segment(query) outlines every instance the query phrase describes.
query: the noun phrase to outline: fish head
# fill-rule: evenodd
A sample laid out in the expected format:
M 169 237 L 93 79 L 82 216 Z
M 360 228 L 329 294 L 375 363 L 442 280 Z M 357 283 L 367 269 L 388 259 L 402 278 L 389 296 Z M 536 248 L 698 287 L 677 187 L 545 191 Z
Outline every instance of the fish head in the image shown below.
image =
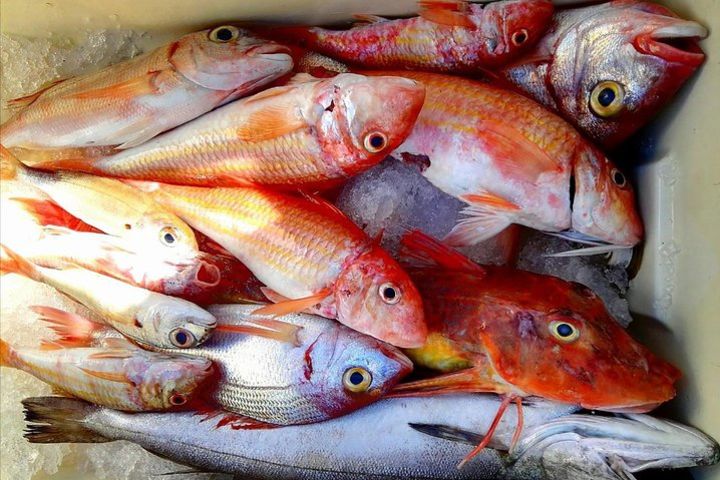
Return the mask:
M 553 51 L 549 52 L 552 57 L 545 84 L 549 84 L 558 110 L 591 137 L 608 147 L 615 146 L 653 118 L 656 112 L 667 102 L 702 63 L 705 56 L 696 41 L 707 36 L 707 29 L 698 23 L 681 19 L 665 7 L 645 2 L 621 0 L 592 7 L 566 10 L 558 18 L 557 33 L 560 37 Z
M 501 278 L 487 280 L 508 285 L 502 294 L 485 293 L 489 299 L 484 312 L 485 326 L 479 334 L 493 368 L 504 381 L 529 394 L 588 408 L 608 411 L 646 412 L 675 396 L 674 384 L 681 374 L 673 365 L 659 358 L 630 336 L 608 313 L 601 299 L 588 287 L 549 276 L 520 272 Z M 523 285 L 521 293 L 512 283 Z
M 149 409 L 158 410 L 176 409 L 184 406 L 194 398 L 199 386 L 205 382 L 213 374 L 213 363 L 208 359 L 186 355 L 167 355 L 153 353 L 147 360 L 145 369 L 141 376 L 141 382 L 139 386 L 139 390 L 142 403 Z
M 550 24 L 554 9 L 551 0 L 509 0 L 511 1 L 495 2 L 485 5 L 471 5 L 471 18 L 478 17 L 474 23 L 479 24 L 480 34 L 485 40 L 485 45 L 489 58 L 496 58 L 499 64 L 526 51 L 540 40 Z
M 342 323 L 356 330 L 402 348 L 415 348 L 423 345 L 427 336 L 427 326 L 425 325 L 422 301 L 419 293 L 407 274 L 393 258 L 378 246 L 374 246 L 369 250 L 362 254 L 343 270 L 337 280 L 334 291 L 338 317 Z
M 392 76 L 366 76 L 346 73 L 322 81 L 318 103 L 323 109 L 316 122 L 316 127 L 323 150 L 331 154 L 333 158 L 357 167 L 358 165 L 368 167 L 379 162 L 403 142 L 410 133 L 423 105 L 425 94 L 425 87 L 415 80 Z
M 169 50 L 170 62 L 184 77 L 203 87 L 214 90 L 232 91 L 233 90 L 248 91 L 255 87 L 268 83 L 292 70 L 293 62 L 287 47 L 274 42 L 253 37 L 248 31 L 232 25 L 224 25 L 218 27 L 197 32 L 184 36 L 172 45 Z
M 580 480 L 621 480 L 634 479 L 633 474 L 648 469 L 669 469 L 694 467 L 714 464 L 720 461 L 720 447 L 716 441 L 694 428 L 666 420 L 638 414 L 628 414 L 613 417 L 593 415 L 568 415 L 534 427 L 524 433 L 510 457 L 512 478 L 545 478 L 549 480 L 563 480 L 569 478 Z
M 136 316 L 135 324 L 141 328 L 144 342 L 160 348 L 182 349 L 195 347 L 207 340 L 217 325 L 217 321 L 212 314 L 190 302 L 178 298 L 161 296 L 146 302 L 150 304 Z
M 413 368 L 412 362 L 398 349 L 386 343 L 338 324 L 332 331 L 324 333 L 311 346 L 305 354 L 306 363 L 304 367 L 305 378 L 308 382 L 305 386 L 305 393 L 312 398 L 320 411 L 324 412 L 325 418 L 334 418 L 358 409 L 380 399 L 394 387 L 397 383 L 411 372 Z
M 640 242 L 643 236 L 643 224 L 637 208 L 634 191 L 627 177 L 603 154 L 595 148 L 588 145 L 577 150 L 570 183 L 570 201 L 572 212 L 572 230 L 588 240 L 615 245 L 632 246 Z

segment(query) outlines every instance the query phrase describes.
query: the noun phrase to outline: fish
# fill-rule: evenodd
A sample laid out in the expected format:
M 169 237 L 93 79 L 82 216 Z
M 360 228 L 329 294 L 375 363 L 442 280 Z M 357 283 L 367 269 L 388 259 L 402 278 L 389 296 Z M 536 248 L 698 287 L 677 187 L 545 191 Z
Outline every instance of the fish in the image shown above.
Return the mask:
M 162 132 L 174 128 L 223 104 L 253 92 L 291 71 L 293 64 L 287 48 L 273 42 L 257 39 L 246 31 L 231 25 L 225 25 L 188 34 L 171 43 L 133 59 L 107 67 L 95 73 L 57 81 L 29 95 L 8 102 L 18 111 L 0 129 L 3 146 L 36 149 L 99 147 L 107 147 L 111 150 L 128 148 L 142 143 Z
M 533 101 L 513 92 L 473 80 L 433 73 L 401 72 L 426 86 L 426 101 L 411 134 L 392 155 L 418 167 L 424 177 L 441 190 L 465 202 L 464 216 L 443 241 L 452 246 L 468 246 L 490 238 L 514 223 L 537 230 L 554 233 L 569 239 L 598 246 L 593 253 L 634 246 L 643 238 L 643 226 L 630 181 L 599 149 L 586 140 L 569 124 Z
M 691 427 L 645 415 L 628 414 L 612 417 L 570 413 L 575 409 L 556 404 L 527 405 L 528 428 L 520 442 L 522 455 L 511 462 L 497 450 L 485 450 L 477 461 L 460 471 L 454 466 L 469 448 L 466 444 L 469 434 L 481 435 L 490 424 L 500 401 L 492 395 L 457 395 L 431 398 L 385 399 L 351 414 L 326 422 L 273 429 L 236 429 L 220 428 L 188 412 L 142 413 L 128 414 L 92 405 L 78 400 L 54 397 L 36 397 L 23 400 L 27 425 L 25 436 L 32 443 L 104 442 L 122 440 L 133 442 L 156 454 L 200 471 L 223 472 L 262 479 L 301 478 L 312 480 L 347 480 L 359 478 L 403 479 L 543 480 L 615 480 L 632 477 L 633 473 L 655 468 L 677 468 L 715 464 L 720 458 L 720 448 L 715 440 Z M 510 441 L 510 431 L 500 428 L 494 447 L 505 450 Z M 461 429 L 466 424 L 478 425 L 474 433 Z
M 171 185 L 152 182 L 131 182 L 135 186 L 150 194 L 156 201 L 176 214 L 194 228 L 212 239 L 242 262 L 267 287 L 262 292 L 275 304 L 261 309 L 257 313 L 281 315 L 313 308 L 315 313 L 337 320 L 351 328 L 402 348 L 418 347 L 425 342 L 426 333 L 420 296 L 407 275 L 393 258 L 334 206 L 320 198 L 311 196 L 293 196 L 268 189 L 247 187 L 227 188 L 208 188 Z
M 155 250 L 164 256 L 171 255 L 178 258 L 191 258 L 198 254 L 198 245 L 194 234 L 189 226 L 178 217 L 160 206 L 147 195 L 117 180 L 79 173 L 67 172 L 46 172 L 27 167 L 5 148 L 0 147 L 0 178 L 5 181 L 14 180 L 34 187 L 45 194 L 56 204 L 71 215 L 100 231 L 127 240 L 129 246 L 146 250 Z M 49 211 L 45 209 L 47 205 L 31 199 L 15 199 L 21 203 L 25 203 L 36 218 L 40 219 L 45 215 L 52 216 L 57 214 L 57 210 L 51 207 Z
M 405 351 L 416 365 L 440 371 L 442 375 L 401 384 L 394 390 L 401 395 L 432 395 L 446 393 L 494 392 L 503 396 L 504 402 L 498 412 L 498 419 L 513 400 L 521 411 L 521 398 L 529 396 L 537 396 L 594 410 L 644 413 L 675 397 L 674 383 L 682 376 L 677 368 L 656 356 L 629 335 L 609 314 L 600 298 L 591 290 L 583 285 L 544 275 L 499 266 L 481 266 L 416 229 L 402 236 L 402 255 L 426 264 L 407 269 L 423 297 L 429 333 L 425 346 Z M 487 444 L 488 438 L 463 461 L 468 460 Z M 518 432 L 523 428 L 520 416 Z
M 562 116 L 586 136 L 606 148 L 614 148 L 655 117 L 700 66 L 705 57 L 697 41 L 708 36 L 708 30 L 699 23 L 682 19 L 664 6 L 644 1 L 618 0 L 585 7 L 558 10 L 554 15 L 549 30 L 536 46 L 514 62 L 494 72 L 498 82 L 515 88 Z
M 475 73 L 500 67 L 527 51 L 543 36 L 552 16 L 553 6 L 549 0 L 505 0 L 484 5 L 458 1 L 430 1 L 419 2 L 422 8 L 416 17 L 392 20 L 373 15 L 355 15 L 358 23 L 350 30 L 331 30 L 318 27 L 278 27 L 254 28 L 260 35 L 282 41 L 294 43 L 345 62 L 368 68 L 415 69 L 440 72 Z
M 132 346 L 109 348 L 35 348 L 13 347 L 0 338 L 0 365 L 24 371 L 51 385 L 56 391 L 100 405 L 118 410 L 138 412 L 143 411 L 156 411 L 178 408 L 193 400 L 204 381 L 210 378 L 213 368 L 212 361 L 196 357 L 149 352 Z
M 307 314 L 293 314 L 275 318 L 255 314 L 256 305 L 228 304 L 207 307 L 218 321 L 218 328 L 211 338 L 201 346 L 183 350 L 182 354 L 208 359 L 216 366 L 217 374 L 198 410 L 210 418 L 219 418 L 219 424 L 236 425 L 241 421 L 244 428 L 271 428 L 278 426 L 313 423 L 335 418 L 364 407 L 378 400 L 412 371 L 412 363 L 401 351 L 389 345 L 324 318 Z M 54 341 L 60 345 L 80 345 L 86 347 L 103 347 L 109 336 L 108 328 L 86 321 L 62 324 L 55 322 L 53 328 L 60 337 Z M 269 331 L 280 331 L 295 341 L 278 342 L 277 335 L 242 335 L 265 327 Z M 164 353 L 169 350 L 153 349 Z
M 375 165 L 403 141 L 412 128 L 424 101 L 424 87 L 413 80 L 394 77 L 366 77 L 354 74 L 343 74 L 329 79 L 319 79 L 306 75 L 293 78 L 289 84 L 276 87 L 226 105 L 170 132 L 164 134 L 140 146 L 108 156 L 56 159 L 54 153 L 45 159 L 34 157 L 33 165 L 52 170 L 61 169 L 79 171 L 105 176 L 199 186 L 238 186 L 261 185 L 295 190 L 301 187 L 311 192 L 315 189 L 327 188 Z
M 1 274 L 16 273 L 50 286 L 92 310 L 109 325 L 123 334 L 140 343 L 170 348 L 189 348 L 202 343 L 208 338 L 217 325 L 216 319 L 209 313 L 191 302 L 134 286 L 119 280 L 78 267 L 55 269 L 40 267 L 32 264 L 6 246 L 1 245 L 0 270 Z

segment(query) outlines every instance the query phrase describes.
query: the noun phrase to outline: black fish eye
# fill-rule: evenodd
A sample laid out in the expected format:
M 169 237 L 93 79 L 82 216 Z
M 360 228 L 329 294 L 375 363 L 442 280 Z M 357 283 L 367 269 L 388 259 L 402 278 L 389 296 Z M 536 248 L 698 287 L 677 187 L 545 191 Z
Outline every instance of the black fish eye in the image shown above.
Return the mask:
M 615 92 L 610 88 L 605 88 L 600 91 L 598 97 L 598 101 L 602 106 L 606 107 L 610 106 L 616 97 Z
M 518 31 L 517 31 L 512 35 L 511 39 L 514 45 L 518 46 L 524 43 L 528 38 L 528 34 L 526 29 L 522 29 Z
M 624 187 L 625 186 L 627 181 L 626 178 L 622 172 L 617 169 L 613 169 L 612 174 L 612 179 L 615 184 L 620 187 Z
M 343 384 L 346 390 L 355 393 L 361 393 L 365 392 L 370 388 L 372 381 L 372 376 L 369 371 L 361 367 L 354 367 L 354 368 L 347 369 L 343 375 Z
M 216 33 L 216 37 L 220 40 L 225 41 L 229 41 L 232 37 L 232 32 L 227 28 L 220 28 Z
M 593 89 L 590 96 L 590 109 L 596 115 L 602 118 L 608 118 L 616 115 L 623 110 L 625 102 L 625 89 L 620 83 L 610 80 L 598 83 Z
M 568 337 L 573 334 L 574 329 L 568 324 L 564 323 L 559 325 L 558 325 L 556 329 L 557 333 L 562 337 Z
M 377 153 L 384 149 L 387 145 L 387 137 L 383 133 L 379 132 L 373 132 L 365 137 L 364 142 L 364 146 L 367 151 L 371 153 Z
M 210 32 L 208 36 L 211 41 L 218 43 L 225 43 L 233 40 L 239 37 L 240 31 L 236 27 L 232 26 L 222 26 L 216 28 Z
M 378 292 L 381 298 L 385 303 L 390 304 L 395 304 L 400 301 L 401 293 L 396 286 L 391 283 L 383 283 L 379 288 Z
M 172 227 L 166 227 L 161 230 L 161 233 L 160 237 L 162 242 L 167 246 L 174 246 L 177 240 L 177 235 L 175 229 Z
M 170 339 L 172 344 L 176 347 L 180 348 L 184 348 L 191 347 L 195 343 L 195 339 L 193 335 L 185 329 L 181 328 L 177 328 L 170 333 Z
M 550 332 L 556 339 L 561 341 L 564 343 L 569 343 L 573 342 L 579 338 L 580 334 L 579 330 L 571 324 L 565 321 L 552 321 L 549 326 Z
M 352 372 L 350 376 L 349 377 L 349 381 L 351 384 L 356 386 L 361 384 L 363 382 L 364 378 L 362 374 L 358 372 Z

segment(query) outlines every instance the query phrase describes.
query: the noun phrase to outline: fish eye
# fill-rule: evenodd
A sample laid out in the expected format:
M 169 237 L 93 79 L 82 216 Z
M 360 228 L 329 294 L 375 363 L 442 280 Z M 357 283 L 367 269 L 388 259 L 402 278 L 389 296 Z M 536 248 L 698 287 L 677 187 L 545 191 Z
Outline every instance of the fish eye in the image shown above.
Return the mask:
M 372 375 L 366 369 L 359 367 L 347 369 L 343 375 L 343 384 L 346 389 L 352 392 L 357 393 L 367 392 L 372 382 Z
M 617 114 L 623 109 L 625 93 L 623 86 L 617 82 L 611 81 L 604 81 L 595 86 L 591 93 L 590 100 L 590 107 L 593 113 L 601 117 L 606 118 L 611 117 Z
M 160 239 L 163 244 L 169 247 L 174 247 L 178 239 L 178 235 L 176 229 L 172 227 L 164 227 L 160 232 Z
M 386 148 L 387 144 L 387 136 L 380 132 L 373 132 L 365 136 L 364 142 L 364 146 L 367 151 L 371 153 L 377 153 L 381 151 Z
M 187 330 L 183 328 L 175 328 L 170 334 L 170 340 L 173 345 L 178 348 L 186 348 L 194 346 L 197 342 L 193 334 Z
M 580 334 L 579 330 L 574 326 L 568 322 L 560 321 L 552 321 L 549 326 L 550 331 L 554 338 L 561 341 L 565 343 L 569 343 L 573 342 L 579 338 Z
M 616 168 L 613 168 L 611 175 L 613 181 L 617 186 L 622 188 L 623 187 L 627 184 L 627 181 L 625 176 L 621 171 Z
M 526 42 L 528 38 L 528 31 L 525 29 L 520 29 L 512 34 L 511 40 L 514 46 L 519 46 Z
M 188 402 L 186 396 L 178 393 L 174 393 L 170 396 L 169 400 L 170 404 L 174 406 L 179 406 L 183 405 Z
M 399 302 L 402 295 L 398 287 L 391 283 L 384 283 L 379 287 L 378 292 L 382 300 L 386 303 L 391 305 Z
M 239 29 L 233 26 L 221 26 L 214 29 L 209 33 L 208 38 L 212 41 L 218 43 L 226 43 L 239 38 L 240 33 Z

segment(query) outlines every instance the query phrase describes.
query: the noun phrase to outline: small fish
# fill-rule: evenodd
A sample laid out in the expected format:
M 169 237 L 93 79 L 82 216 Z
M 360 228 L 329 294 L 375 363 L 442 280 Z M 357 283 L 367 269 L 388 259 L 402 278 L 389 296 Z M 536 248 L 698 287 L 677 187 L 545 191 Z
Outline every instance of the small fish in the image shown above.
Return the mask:
M 0 270 L 1 274 L 16 273 L 50 286 L 79 302 L 95 312 L 111 326 L 125 335 L 141 343 L 168 348 L 188 348 L 198 345 L 207 339 L 218 323 L 211 314 L 191 302 L 134 286 L 110 277 L 77 267 L 58 269 L 43 268 L 32 264 L 5 246 L 1 246 Z
M 78 400 L 54 397 L 36 397 L 23 400 L 27 425 L 24 436 L 33 443 L 100 442 L 122 440 L 133 442 L 162 457 L 208 472 L 224 472 L 257 479 L 298 478 L 313 480 L 383 479 L 534 480 L 609 480 L 632 479 L 634 473 L 653 468 L 669 469 L 714 464 L 720 459 L 720 448 L 715 440 L 691 427 L 645 415 L 606 416 L 567 414 L 573 410 L 561 405 L 529 405 L 525 407 L 528 429 L 518 445 L 522 455 L 511 459 L 494 450 L 485 450 L 477 460 L 460 471 L 454 467 L 469 447 L 465 444 L 488 429 L 500 401 L 492 395 L 460 395 L 432 398 L 385 399 L 352 414 L 326 422 L 265 430 L 216 428 L 214 423 L 187 412 L 173 412 L 128 414 L 92 405 Z M 511 430 L 501 428 L 496 436 L 496 448 L 505 450 L 510 441 Z M 466 432 L 461 425 L 478 425 L 476 432 Z
M 218 373 L 213 386 L 207 389 L 208 417 L 221 416 L 220 423 L 233 425 L 238 414 L 257 421 L 243 421 L 247 428 L 270 428 L 274 426 L 313 423 L 344 415 L 377 401 L 412 370 L 412 363 L 401 351 L 382 342 L 352 330 L 328 319 L 308 314 L 292 314 L 278 318 L 256 315 L 257 305 L 214 305 L 207 309 L 218 319 L 218 327 L 212 337 L 200 347 L 183 350 L 183 354 L 206 358 L 214 363 Z M 105 345 L 109 329 L 86 321 L 62 324 L 55 323 L 53 328 L 60 337 L 56 342 L 60 345 L 95 347 Z M 277 341 L 281 335 L 295 340 L 282 342 Z M 263 329 L 269 333 L 265 338 L 255 333 Z M 217 406 L 230 414 L 218 411 Z
M 405 255 L 436 264 L 408 270 L 423 296 L 429 331 L 428 341 L 424 346 L 407 352 L 416 364 L 445 372 L 442 376 L 409 382 L 396 388 L 399 394 L 422 395 L 465 392 L 493 392 L 506 396 L 498 418 L 512 400 L 521 409 L 520 398 L 537 396 L 590 409 L 619 412 L 646 412 L 675 397 L 674 384 L 681 374 L 674 366 L 656 356 L 636 341 L 610 316 L 600 298 L 585 286 L 556 278 L 504 267 L 481 266 L 418 231 L 411 231 L 402 238 Z M 464 461 L 468 460 L 488 443 L 488 436 Z M 521 418 L 518 422 L 518 433 L 523 427 Z
M 558 10 L 553 17 L 549 31 L 535 48 L 497 74 L 500 78 L 564 117 L 587 136 L 606 147 L 614 147 L 655 117 L 656 113 L 667 103 L 702 63 L 705 57 L 697 42 L 708 35 L 707 29 L 698 23 L 681 19 L 664 6 L 644 1 L 622 0 L 584 7 Z
M 27 167 L 20 162 L 6 149 L 0 146 L 0 178 L 5 181 L 15 180 L 31 185 L 46 194 L 55 203 L 74 217 L 105 233 L 130 241 L 131 247 L 160 251 L 163 256 L 171 255 L 178 258 L 191 258 L 198 254 L 198 245 L 192 229 L 178 217 L 160 206 L 148 196 L 117 180 L 69 172 L 45 172 Z M 52 206 L 47 210 L 46 204 L 31 199 L 23 201 L 37 219 L 46 216 L 57 216 L 57 210 Z
M 24 371 L 49 384 L 57 391 L 100 405 L 124 411 L 151 411 L 172 409 L 187 404 L 197 393 L 197 389 L 212 373 L 212 362 L 203 358 L 150 352 L 129 345 L 121 348 L 29 348 L 13 347 L 0 338 L 0 365 Z
M 370 68 L 396 68 L 471 73 L 504 65 L 533 46 L 544 34 L 552 16 L 553 6 L 549 0 L 505 0 L 484 5 L 458 1 L 445 1 L 431 0 L 421 2 L 420 16 L 405 19 L 391 20 L 372 15 L 356 15 L 360 23 L 350 30 L 330 30 L 317 27 L 272 27 L 256 29 L 260 34 L 276 39 L 291 42 L 355 65 Z
M 53 160 L 54 153 L 46 160 L 35 159 L 34 164 L 50 169 L 78 170 L 99 175 L 199 186 L 246 186 L 252 184 L 291 188 L 319 188 L 333 185 L 375 165 L 403 141 L 412 128 L 424 99 L 424 87 L 413 80 L 394 77 L 366 77 L 354 74 L 343 74 L 329 79 L 316 79 L 306 75 L 295 78 L 290 84 L 266 90 L 251 97 L 231 103 L 144 144 L 108 157 Z
M 246 265 L 255 276 L 268 287 L 263 293 L 276 304 L 261 309 L 262 313 L 281 315 L 313 308 L 318 313 L 329 318 L 336 318 L 345 325 L 401 348 L 417 347 L 425 343 L 426 331 L 423 318 L 421 298 L 407 275 L 395 260 L 331 204 L 314 197 L 296 197 L 265 189 L 246 188 L 212 188 L 188 187 L 145 182 L 132 182 L 196 229 L 219 244 Z
M 170 44 L 138 57 L 103 69 L 93 74 L 57 81 L 30 95 L 9 102 L 10 106 L 20 110 L 0 128 L 3 146 L 10 147 L 40 148 L 99 147 L 105 146 L 125 148 L 140 144 L 158 134 L 195 118 L 227 102 L 250 93 L 291 71 L 293 63 L 286 47 L 252 37 L 247 31 L 228 25 L 189 34 Z

